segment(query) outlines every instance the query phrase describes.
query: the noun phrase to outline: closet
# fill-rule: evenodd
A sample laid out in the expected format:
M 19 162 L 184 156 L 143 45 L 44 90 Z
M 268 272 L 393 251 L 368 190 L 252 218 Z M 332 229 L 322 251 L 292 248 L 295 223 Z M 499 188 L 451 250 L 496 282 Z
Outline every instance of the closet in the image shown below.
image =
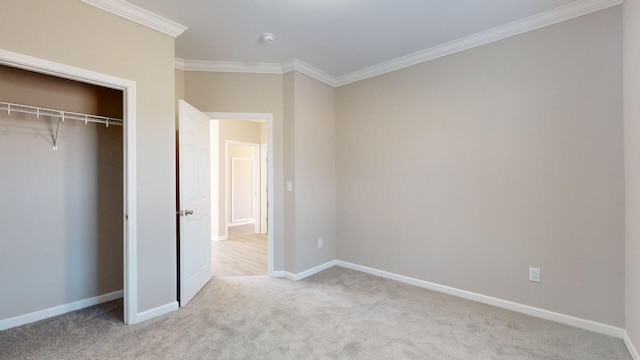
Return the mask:
M 123 91 L 111 89 L 0 65 L 0 321 L 50 310 L 57 307 L 71 308 L 122 296 L 123 282 L 123 126 L 117 119 L 123 119 Z

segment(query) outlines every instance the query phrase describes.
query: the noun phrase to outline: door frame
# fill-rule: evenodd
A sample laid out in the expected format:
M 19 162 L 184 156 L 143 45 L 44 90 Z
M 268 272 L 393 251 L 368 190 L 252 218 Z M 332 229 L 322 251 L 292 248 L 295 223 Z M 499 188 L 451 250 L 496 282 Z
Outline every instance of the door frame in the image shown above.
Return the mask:
M 138 293 L 137 278 L 137 232 L 136 145 L 136 82 L 129 80 L 60 63 L 6 50 L 0 48 L 0 64 L 16 68 L 114 89 L 123 91 L 123 183 L 123 276 L 124 320 L 125 324 L 134 324 L 141 321 L 137 308 L 137 297 Z
M 271 277 L 283 277 L 274 270 L 274 233 L 275 229 L 274 224 L 274 165 L 275 161 L 268 161 L 267 172 L 268 192 L 267 197 L 268 207 L 267 211 L 268 221 L 268 275 Z M 205 112 L 213 120 L 245 120 L 256 121 L 267 120 L 267 143 L 268 159 L 275 159 L 274 154 L 274 121 L 272 113 L 242 113 L 220 112 Z
M 267 218 L 267 193 L 267 167 L 268 159 L 267 155 L 269 144 L 260 144 L 260 182 L 259 187 L 260 207 L 260 234 L 268 233 Z

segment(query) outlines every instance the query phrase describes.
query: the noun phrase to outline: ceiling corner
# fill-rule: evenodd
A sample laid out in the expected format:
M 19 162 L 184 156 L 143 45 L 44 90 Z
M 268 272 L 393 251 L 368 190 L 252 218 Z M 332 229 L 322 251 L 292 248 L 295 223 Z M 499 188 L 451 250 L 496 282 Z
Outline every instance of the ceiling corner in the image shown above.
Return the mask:
M 335 88 L 337 86 L 337 82 L 336 78 L 323 71 L 312 66 L 298 59 L 294 58 L 294 59 L 289 60 L 282 63 L 282 72 L 285 73 L 293 70 L 297 71 L 326 84 L 330 86 Z
M 141 8 L 131 4 L 124 0 L 80 0 L 84 3 L 98 8 L 126 19 L 176 38 L 182 34 L 187 28 L 187 27 L 167 19 Z
M 528 32 L 569 20 L 622 4 L 624 0 L 577 0 L 572 3 L 500 26 L 426 49 L 359 70 L 337 77 L 335 86 L 339 87 L 348 84 L 380 75 L 463 51 Z
M 179 70 L 185 71 L 185 60 L 181 58 L 176 57 L 175 60 L 175 68 Z
M 295 70 L 295 64 L 297 59 L 293 58 L 292 59 L 286 60 L 281 63 L 281 68 L 282 74 L 286 74 L 287 73 Z

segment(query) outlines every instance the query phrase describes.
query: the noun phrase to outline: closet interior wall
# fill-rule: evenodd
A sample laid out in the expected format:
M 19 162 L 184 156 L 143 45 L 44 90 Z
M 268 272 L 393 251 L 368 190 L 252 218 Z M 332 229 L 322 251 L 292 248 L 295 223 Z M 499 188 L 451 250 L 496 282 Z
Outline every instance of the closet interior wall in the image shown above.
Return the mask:
M 57 123 L 56 119 L 3 111 L 0 115 L 0 274 L 0 320 L 7 319 L 119 291 L 123 289 L 123 127 L 66 120 L 61 125 L 57 151 L 53 151 L 53 140 Z M 4 66 L 0 66 L 0 101 L 123 119 L 123 92 Z

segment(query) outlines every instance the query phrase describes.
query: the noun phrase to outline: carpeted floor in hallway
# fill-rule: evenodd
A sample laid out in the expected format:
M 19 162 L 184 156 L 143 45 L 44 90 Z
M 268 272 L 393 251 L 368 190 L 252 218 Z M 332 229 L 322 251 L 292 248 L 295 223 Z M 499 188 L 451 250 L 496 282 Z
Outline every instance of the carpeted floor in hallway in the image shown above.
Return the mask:
M 112 302 L 12 329 L 0 332 L 0 359 L 438 359 L 529 359 L 631 360 L 622 340 L 411 286 L 343 268 L 335 267 L 298 282 L 264 277 L 215 277 L 186 307 L 167 315 L 140 324 L 128 326 L 123 324 L 121 302 Z

